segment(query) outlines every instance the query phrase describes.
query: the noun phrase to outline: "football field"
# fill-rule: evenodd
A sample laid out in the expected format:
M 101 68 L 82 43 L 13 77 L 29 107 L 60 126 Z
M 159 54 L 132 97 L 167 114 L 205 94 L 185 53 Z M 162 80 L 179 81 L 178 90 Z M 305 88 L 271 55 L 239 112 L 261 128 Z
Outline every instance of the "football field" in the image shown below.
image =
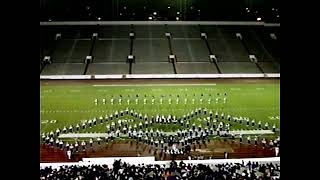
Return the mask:
M 236 83 L 232 82 L 213 81 L 209 83 L 180 83 L 176 84 L 172 83 L 155 83 L 149 82 L 137 84 L 131 83 L 114 83 L 70 83 L 66 82 L 60 83 L 41 83 L 41 132 L 47 132 L 54 131 L 58 128 L 81 125 L 84 120 L 96 118 L 98 122 L 97 126 L 80 131 L 83 132 L 105 132 L 107 124 L 112 122 L 109 120 L 102 123 L 98 119 L 127 109 L 140 113 L 149 117 L 158 115 L 167 117 L 169 114 L 176 117 L 177 119 L 199 108 L 210 110 L 215 114 L 217 112 L 221 114 L 239 117 L 248 117 L 250 121 L 254 119 L 256 124 L 260 121 L 263 127 L 267 121 L 270 129 L 274 123 L 278 129 L 280 125 L 280 84 L 279 80 L 275 80 L 263 81 L 257 80 L 253 82 L 240 81 Z M 174 131 L 180 128 L 179 125 L 170 124 L 152 124 L 153 128 L 163 129 L 165 131 Z M 245 121 L 241 124 L 231 121 L 231 130 L 242 129 L 257 129 L 250 126 L 246 126 Z M 204 123 L 203 119 L 209 115 L 202 115 L 191 120 L 191 123 L 200 124 Z M 137 123 L 139 119 L 128 115 L 118 118 L 128 120 L 133 119 L 132 124 Z

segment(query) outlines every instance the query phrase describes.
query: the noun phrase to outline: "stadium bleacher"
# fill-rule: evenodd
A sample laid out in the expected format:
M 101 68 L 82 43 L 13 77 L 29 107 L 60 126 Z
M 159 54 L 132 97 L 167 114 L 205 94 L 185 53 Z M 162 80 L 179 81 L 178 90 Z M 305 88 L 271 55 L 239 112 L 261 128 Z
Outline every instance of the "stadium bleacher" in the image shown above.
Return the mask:
M 175 38 L 199 38 L 200 36 L 200 31 L 199 26 L 195 25 L 187 25 L 183 26 L 177 25 L 168 25 L 167 28 L 168 32 L 171 32 L 174 39 Z
M 136 57 L 136 62 L 167 62 L 168 64 L 168 59 L 169 51 L 168 42 L 165 38 L 149 39 L 140 39 L 138 38 L 134 40 L 133 47 L 133 53 Z
M 110 26 L 100 26 L 96 29 L 98 32 L 99 39 L 100 38 L 121 38 L 128 39 L 129 33 L 130 33 L 132 29 L 131 29 L 130 25 L 112 25 Z
M 211 53 L 217 57 L 217 65 L 222 73 L 280 73 L 280 57 L 279 53 L 280 35 L 279 27 L 220 25 L 94 25 L 86 26 L 83 25 L 79 26 L 41 26 L 41 33 L 40 59 L 50 55 L 52 64 L 41 65 L 40 70 L 41 75 L 60 75 L 58 74 L 81 75 L 84 73 L 85 65 L 81 66 L 93 45 L 92 55 L 94 60 L 88 65 L 87 75 L 104 74 L 173 74 L 177 73 L 184 74 L 192 73 L 207 74 L 214 74 L 219 73 L 214 63 L 210 62 L 209 56 Z M 127 57 L 130 53 L 131 46 L 129 33 L 134 31 L 135 35 L 132 45 L 132 54 L 136 59 L 131 66 L 126 64 Z M 175 55 L 177 62 L 171 64 L 168 57 L 171 53 Z M 257 64 L 250 61 L 249 55 L 254 54 L 258 60 Z M 98 37 L 96 41 L 91 40 L 93 33 L 98 33 Z M 61 39 L 55 40 L 56 33 L 61 33 Z M 206 33 L 207 39 L 202 39 L 200 33 Z M 274 33 L 277 38 L 276 40 L 271 38 L 270 33 Z M 164 35 L 167 32 L 172 33 L 169 39 Z M 235 34 L 240 33 L 242 37 L 241 41 Z M 68 70 L 74 66 L 76 70 Z
M 136 25 L 132 27 L 136 35 L 137 39 L 142 38 L 158 38 L 163 39 L 164 37 L 164 33 L 167 32 L 166 27 L 162 25 Z
M 233 61 L 235 62 L 230 61 L 232 62 L 219 62 L 219 67 L 220 67 L 222 72 L 225 73 L 261 73 L 254 63 L 248 62 L 241 62 Z
M 209 74 L 213 73 L 217 74 L 218 72 L 214 64 L 209 62 L 179 62 L 176 64 L 177 70 L 177 72 L 181 74 Z
M 138 62 L 134 64 L 133 65 L 133 74 L 174 74 L 174 70 L 172 64 L 171 64 L 167 62 L 141 62 L 143 63 Z
M 173 53 L 176 54 L 178 63 L 179 62 L 209 62 L 209 52 L 204 41 L 200 39 L 200 33 L 197 33 L 198 37 L 195 39 L 188 38 L 180 39 L 174 38 L 172 39 L 172 43 Z
M 45 75 L 53 75 L 57 74 L 66 75 L 83 74 L 85 66 L 85 64 L 81 63 L 52 63 L 52 64 L 45 66 L 46 67 L 42 70 L 42 74 Z
M 126 62 L 126 57 L 129 52 L 130 46 L 130 44 L 129 39 L 112 39 L 108 40 L 97 40 L 94 45 L 93 53 L 92 54 L 94 58 L 93 63 L 112 62 Z
M 118 62 L 111 62 L 109 63 L 93 63 L 88 66 L 88 69 L 87 74 L 97 75 L 104 74 L 128 74 L 129 72 L 129 64 L 121 62 L 117 63 Z

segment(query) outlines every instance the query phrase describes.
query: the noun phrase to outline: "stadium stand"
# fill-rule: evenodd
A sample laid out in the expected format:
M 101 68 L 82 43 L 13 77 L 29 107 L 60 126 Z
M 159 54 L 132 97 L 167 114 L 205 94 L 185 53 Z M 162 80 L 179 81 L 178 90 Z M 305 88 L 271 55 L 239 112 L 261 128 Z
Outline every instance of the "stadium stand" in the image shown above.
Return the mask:
M 270 53 L 274 60 L 276 60 L 279 64 L 280 62 L 280 30 L 281 29 L 272 27 L 268 27 L 263 29 L 258 29 L 256 32 L 257 35 L 263 44 L 266 50 Z M 270 34 L 274 34 L 276 38 L 277 39 L 272 39 Z
M 164 35 L 167 30 L 166 26 L 160 25 L 135 25 L 133 28 L 134 32 L 136 33 L 136 37 L 139 38 L 155 38 L 155 39 L 159 38 L 164 39 L 165 36 Z
M 81 75 L 84 73 L 88 75 L 105 74 L 187 74 L 197 73 L 199 74 L 258 73 L 280 73 L 280 56 L 279 52 L 280 34 L 279 27 L 255 26 L 227 25 L 174 25 L 170 24 L 154 25 L 127 25 L 91 25 L 87 26 L 83 25 L 77 26 L 41 26 L 40 58 L 43 60 L 45 56 L 51 56 L 51 63 L 44 64 L 40 59 L 40 75 Z M 84 69 L 80 70 L 81 65 L 76 63 L 83 63 L 91 51 L 93 60 Z M 126 65 L 127 57 L 131 53 L 135 58 L 133 62 Z M 169 54 L 175 55 L 177 61 L 169 63 Z M 98 33 L 97 41 L 93 41 L 92 37 L 92 33 Z M 249 55 L 255 55 L 257 62 L 251 62 Z M 208 57 L 215 54 L 217 63 Z M 130 31 L 135 34 L 131 41 L 129 35 Z M 171 33 L 171 37 L 167 38 L 164 34 L 167 32 Z M 201 38 L 201 33 L 206 33 L 207 38 Z M 78 70 L 68 71 L 73 65 Z M 61 38 L 55 39 L 57 34 L 61 34 Z M 236 34 L 240 33 L 241 38 Z M 270 34 L 274 34 L 271 38 Z
M 174 74 L 174 70 L 172 64 L 171 64 L 167 62 L 141 62 L 143 63 L 138 62 L 134 64 L 133 65 L 132 67 L 133 71 L 131 71 L 135 74 Z
M 108 40 L 98 39 L 95 44 L 94 48 L 93 53 L 94 60 L 93 61 L 94 63 L 111 62 L 126 62 L 126 55 L 129 53 L 130 45 L 129 39 L 110 39 Z
M 176 38 L 199 38 L 200 36 L 199 26 L 195 25 L 187 25 L 183 26 L 177 25 L 169 25 L 167 26 L 168 32 L 171 32 L 173 37 Z
M 200 39 L 200 33 L 197 33 L 198 37 L 196 39 L 186 38 L 182 39 L 174 38 L 172 39 L 172 43 L 173 53 L 176 54 L 178 63 L 179 62 L 209 62 L 209 52 L 204 41 Z
M 220 67 L 222 72 L 225 73 L 261 73 L 257 67 L 253 63 L 249 62 L 219 62 L 219 67 Z
M 109 26 L 98 26 L 98 28 L 96 29 L 98 32 L 99 38 L 121 38 L 127 39 L 132 29 L 130 25 L 113 25 Z
M 81 63 L 52 63 L 44 68 L 42 72 L 43 75 L 53 75 L 57 74 L 64 75 L 83 74 L 85 66 L 85 64 Z
M 161 165 L 157 164 L 150 165 L 130 165 L 129 163 L 123 162 L 121 160 L 115 160 L 111 168 L 106 165 L 98 165 L 78 166 L 80 165 L 62 166 L 57 169 L 50 167 L 40 168 L 40 178 L 41 180 L 61 178 L 74 179 L 80 180 L 81 179 L 126 179 L 130 180 L 139 179 L 185 179 L 202 179 L 206 180 L 213 179 L 250 179 L 254 180 L 263 179 L 280 179 L 280 162 L 272 163 L 261 163 L 257 162 L 237 163 L 212 164 L 208 165 L 202 164 L 187 164 L 182 161 L 180 162 L 173 161 L 169 163 Z
M 125 63 L 121 63 L 112 62 L 108 63 L 91 63 L 88 67 L 87 75 L 88 74 L 94 75 L 107 74 L 128 74 L 129 72 L 129 64 Z
M 213 73 L 217 74 L 218 72 L 214 64 L 209 62 L 179 62 L 176 64 L 177 70 L 177 72 L 181 74 L 208 74 Z M 209 59 L 208 56 L 207 59 Z
M 164 33 L 162 38 L 154 39 L 156 38 L 148 39 L 140 39 L 138 38 L 134 40 L 133 47 L 133 53 L 136 57 L 136 62 L 168 62 L 169 49 L 168 42 L 164 37 Z

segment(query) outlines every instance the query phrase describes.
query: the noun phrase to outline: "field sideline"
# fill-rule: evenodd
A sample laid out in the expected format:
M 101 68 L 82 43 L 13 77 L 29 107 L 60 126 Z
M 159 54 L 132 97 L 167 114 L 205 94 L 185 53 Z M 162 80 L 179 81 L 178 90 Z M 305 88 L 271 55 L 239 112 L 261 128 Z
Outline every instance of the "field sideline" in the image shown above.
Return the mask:
M 175 115 L 179 117 L 198 108 L 206 108 L 214 112 L 217 111 L 226 115 L 248 117 L 255 120 L 256 122 L 261 121 L 263 125 L 268 122 L 270 128 L 274 123 L 279 129 L 280 121 L 280 85 L 279 80 L 267 81 L 262 80 L 246 81 L 221 81 L 205 82 L 203 84 L 185 83 L 188 81 L 181 81 L 177 84 L 173 84 L 157 83 L 153 81 L 142 83 L 129 84 L 121 83 L 104 83 L 100 81 L 99 83 L 92 82 L 88 83 L 83 82 L 79 83 L 64 81 L 60 83 L 41 82 L 41 132 L 48 132 L 57 128 L 61 129 L 65 126 L 80 124 L 82 121 L 103 116 L 128 108 L 146 114 L 155 116 L 156 114 L 163 115 Z M 105 132 L 105 124 L 99 125 L 91 129 L 87 129 L 86 132 Z M 160 125 L 159 128 L 163 128 L 168 131 L 173 130 L 164 125 Z M 246 129 L 245 126 L 234 125 L 233 128 Z M 95 99 L 98 99 L 98 104 L 93 103 Z M 137 98 L 139 100 L 138 104 L 134 103 Z M 102 103 L 102 99 L 106 100 L 105 104 Z M 226 96 L 226 103 L 222 102 Z M 215 103 L 218 96 L 219 102 Z M 119 102 L 120 97 L 122 101 L 120 105 Z M 112 106 L 111 102 L 112 98 L 114 102 Z M 146 105 L 142 102 L 146 99 Z M 126 103 L 129 98 L 130 104 Z M 208 99 L 212 99 L 209 104 Z M 198 120 L 194 118 L 194 123 Z M 154 104 L 151 103 L 154 98 Z M 162 98 L 162 104 L 159 103 Z M 168 103 L 171 98 L 171 104 Z M 179 104 L 176 103 L 179 98 Z M 201 104 L 200 98 L 203 100 Z M 184 102 L 187 98 L 187 103 Z M 194 103 L 191 102 L 194 98 Z

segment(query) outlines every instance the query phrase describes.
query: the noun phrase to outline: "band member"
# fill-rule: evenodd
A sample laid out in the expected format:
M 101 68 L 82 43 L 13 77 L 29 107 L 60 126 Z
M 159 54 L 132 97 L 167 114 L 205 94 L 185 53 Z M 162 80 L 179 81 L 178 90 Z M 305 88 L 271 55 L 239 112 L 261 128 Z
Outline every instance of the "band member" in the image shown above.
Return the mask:
M 83 142 L 81 144 L 83 151 L 85 151 L 85 147 L 86 145 L 85 141 L 81 141 Z
M 63 132 L 64 133 L 68 132 L 67 131 L 67 129 L 64 125 Z
M 60 129 L 58 127 L 56 130 L 56 136 L 58 137 L 60 133 Z

